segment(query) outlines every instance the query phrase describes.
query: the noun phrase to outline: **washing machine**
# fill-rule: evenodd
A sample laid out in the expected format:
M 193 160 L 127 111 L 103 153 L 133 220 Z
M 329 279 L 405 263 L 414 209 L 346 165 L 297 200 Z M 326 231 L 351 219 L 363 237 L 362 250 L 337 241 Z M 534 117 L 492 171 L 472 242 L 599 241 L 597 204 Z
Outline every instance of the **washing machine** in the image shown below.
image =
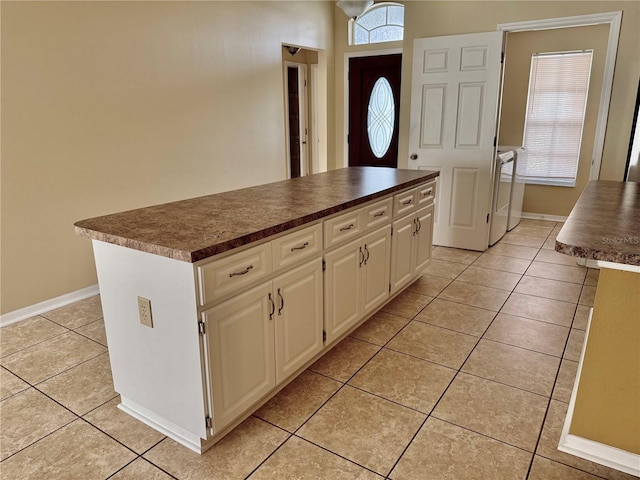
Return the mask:
M 518 225 L 522 217 L 524 193 L 525 187 L 525 177 L 527 158 L 527 150 L 523 147 L 506 147 L 514 152 L 514 162 L 513 169 L 515 173 L 513 176 L 512 183 L 510 204 L 507 225 L 507 231 L 510 231 Z
M 509 220 L 509 213 L 511 202 L 513 180 L 515 171 L 514 164 L 516 154 L 514 150 L 505 150 L 499 148 L 495 161 L 494 192 L 491 216 L 489 246 L 493 245 L 499 241 L 507 231 Z

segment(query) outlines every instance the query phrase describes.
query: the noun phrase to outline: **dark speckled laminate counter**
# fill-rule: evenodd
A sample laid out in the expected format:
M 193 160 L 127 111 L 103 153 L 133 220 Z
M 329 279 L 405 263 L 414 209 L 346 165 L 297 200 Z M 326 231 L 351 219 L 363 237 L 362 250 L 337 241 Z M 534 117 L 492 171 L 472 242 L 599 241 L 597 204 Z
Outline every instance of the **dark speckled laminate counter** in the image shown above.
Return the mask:
M 640 184 L 631 182 L 601 181 L 592 181 L 586 187 L 556 239 L 556 251 L 577 257 L 622 264 L 640 266 Z
M 383 196 L 424 182 L 436 177 L 438 172 L 369 167 L 351 167 L 284 181 L 123 212 L 80 221 L 75 224 L 76 233 L 81 236 L 188 262 L 195 262 L 222 252 L 251 243 Z

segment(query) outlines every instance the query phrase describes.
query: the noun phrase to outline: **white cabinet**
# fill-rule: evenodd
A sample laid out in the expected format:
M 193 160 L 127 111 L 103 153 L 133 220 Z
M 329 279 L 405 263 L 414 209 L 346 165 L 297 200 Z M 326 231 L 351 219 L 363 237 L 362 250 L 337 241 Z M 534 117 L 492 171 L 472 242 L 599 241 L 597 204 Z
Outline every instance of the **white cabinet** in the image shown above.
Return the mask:
M 275 386 L 274 335 L 272 288 L 271 282 L 267 282 L 203 312 L 211 379 L 211 393 L 213 401 L 213 424 L 215 431 L 223 428 Z
M 222 429 L 318 353 L 323 347 L 322 334 L 323 321 L 322 302 L 322 261 L 318 259 L 296 268 L 217 305 L 203 312 L 204 329 L 211 374 L 211 396 L 213 400 L 213 426 L 216 431 Z
M 115 390 L 120 394 L 122 409 L 196 452 L 204 452 L 331 347 L 411 282 L 429 262 L 435 182 L 423 182 L 401 190 L 379 190 L 365 200 L 352 192 L 326 214 L 273 236 L 256 235 L 257 240 L 192 263 L 94 239 L 94 250 L 108 339 Z M 136 296 L 147 298 L 152 304 L 153 328 L 140 324 Z
M 389 271 L 391 247 L 391 226 L 387 225 L 357 240 L 330 252 L 325 255 L 326 268 L 325 277 L 325 321 L 326 339 L 329 343 L 347 331 L 359 320 L 389 297 Z
M 416 212 L 405 216 L 393 222 L 393 239 L 391 253 L 391 271 L 390 276 L 391 294 L 395 293 L 410 282 L 419 273 L 428 266 L 431 258 L 432 232 L 434 205 L 431 205 L 420 209 Z
M 275 307 L 275 311 L 273 316 L 275 325 L 275 344 L 276 382 L 280 383 L 295 372 L 309 360 L 321 351 L 323 346 L 323 301 L 322 278 L 322 261 L 320 257 L 316 259 L 274 279 L 273 284 Z

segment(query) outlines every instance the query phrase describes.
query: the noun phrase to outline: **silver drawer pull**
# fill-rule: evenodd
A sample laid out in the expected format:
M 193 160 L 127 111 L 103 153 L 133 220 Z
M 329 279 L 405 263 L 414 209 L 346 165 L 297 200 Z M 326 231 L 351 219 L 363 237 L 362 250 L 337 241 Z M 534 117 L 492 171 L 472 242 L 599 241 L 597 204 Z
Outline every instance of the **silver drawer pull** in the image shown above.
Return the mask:
M 345 231 L 353 229 L 356 226 L 353 223 L 345 227 L 342 227 L 338 230 L 342 231 Z
M 309 242 L 306 242 L 300 246 L 295 247 L 291 247 L 291 252 L 298 250 L 301 250 L 309 246 Z
M 434 189 L 430 188 L 429 189 L 423 192 L 423 196 L 428 196 L 432 194 L 432 190 Z
M 243 270 L 244 271 L 230 273 L 229 276 L 230 278 L 235 276 L 247 274 L 250 270 L 254 268 L 253 265 L 250 265 Z
M 373 217 L 376 218 L 381 217 L 385 215 L 385 211 L 381 211 L 381 212 L 374 214 Z
M 413 199 L 409 199 L 403 202 L 402 203 L 403 207 L 404 206 L 411 204 L 413 201 Z

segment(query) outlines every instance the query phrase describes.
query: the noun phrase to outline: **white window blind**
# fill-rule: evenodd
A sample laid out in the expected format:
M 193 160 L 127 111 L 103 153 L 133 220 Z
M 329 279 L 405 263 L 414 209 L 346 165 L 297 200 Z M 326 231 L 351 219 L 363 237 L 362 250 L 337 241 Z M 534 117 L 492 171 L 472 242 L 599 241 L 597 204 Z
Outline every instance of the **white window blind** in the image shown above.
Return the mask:
M 523 173 L 527 183 L 567 186 L 575 186 L 576 180 L 591 68 L 592 51 L 539 54 L 532 55 L 528 99 L 523 144 L 527 152 L 527 160 Z

